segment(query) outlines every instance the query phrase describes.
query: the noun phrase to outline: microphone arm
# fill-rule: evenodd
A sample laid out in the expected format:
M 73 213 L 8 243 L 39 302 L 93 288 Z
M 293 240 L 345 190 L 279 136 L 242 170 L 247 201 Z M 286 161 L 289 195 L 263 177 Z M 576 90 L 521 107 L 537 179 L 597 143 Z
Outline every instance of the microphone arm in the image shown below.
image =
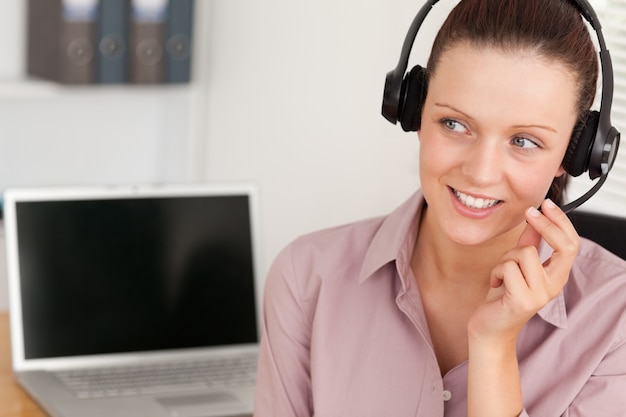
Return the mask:
M 605 171 L 607 172 L 603 172 L 595 185 L 588 191 L 584 195 L 573 201 L 561 207 L 561 210 L 566 214 L 570 212 L 581 205 L 592 197 L 600 188 L 606 180 L 608 175 L 608 170 Z

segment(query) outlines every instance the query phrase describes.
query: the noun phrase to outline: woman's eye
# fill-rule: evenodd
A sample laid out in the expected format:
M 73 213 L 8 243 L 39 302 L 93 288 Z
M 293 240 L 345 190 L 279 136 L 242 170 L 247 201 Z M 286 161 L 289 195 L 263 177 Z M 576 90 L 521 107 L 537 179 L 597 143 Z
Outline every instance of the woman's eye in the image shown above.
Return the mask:
M 446 129 L 451 131 L 460 132 L 465 132 L 465 126 L 464 126 L 459 122 L 455 120 L 451 119 L 443 119 L 441 122 Z
M 513 146 L 514 145 L 521 148 L 528 149 L 533 148 L 537 148 L 538 146 L 536 143 L 529 139 L 524 137 L 516 137 L 512 139 Z

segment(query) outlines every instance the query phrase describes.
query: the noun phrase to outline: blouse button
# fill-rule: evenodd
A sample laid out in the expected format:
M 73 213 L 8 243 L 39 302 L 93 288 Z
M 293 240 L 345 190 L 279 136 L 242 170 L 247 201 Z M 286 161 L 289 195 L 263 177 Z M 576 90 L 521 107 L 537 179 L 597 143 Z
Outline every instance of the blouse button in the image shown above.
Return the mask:
M 448 390 L 444 390 L 443 393 L 443 400 L 445 401 L 449 401 L 452 397 L 452 393 Z

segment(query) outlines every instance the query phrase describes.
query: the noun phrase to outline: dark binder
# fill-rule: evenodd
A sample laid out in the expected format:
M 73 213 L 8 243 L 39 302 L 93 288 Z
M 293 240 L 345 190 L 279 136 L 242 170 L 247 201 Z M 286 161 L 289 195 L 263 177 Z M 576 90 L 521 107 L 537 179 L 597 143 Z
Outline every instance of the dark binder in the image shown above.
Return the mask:
M 98 35 L 97 83 L 124 83 L 128 81 L 129 77 L 129 49 L 128 45 L 129 37 L 129 26 L 130 0 L 100 0 L 99 8 Z
M 130 39 L 130 82 L 142 84 L 164 83 L 165 79 L 165 53 L 164 49 L 167 8 L 167 0 L 149 3 L 151 7 L 145 8 L 143 2 L 136 0 L 131 0 Z M 154 7 L 156 3 L 160 7 Z
M 87 6 L 76 7 L 72 1 L 62 0 L 61 23 L 60 74 L 59 81 L 68 84 L 87 84 L 95 82 L 96 40 L 96 26 L 98 6 L 98 2 L 94 0 Z
M 63 0 L 29 0 L 27 15 L 28 28 L 27 39 L 27 74 L 69 84 L 80 84 L 93 83 L 95 79 L 95 30 L 97 10 L 97 0 L 87 7 L 72 8 L 73 3 Z
M 166 81 L 170 83 L 184 83 L 190 81 L 191 47 L 193 20 L 193 0 L 169 0 L 167 26 L 166 51 Z
M 33 76 L 51 80 L 58 81 L 60 72 L 59 63 L 59 53 L 60 49 L 59 38 L 61 23 L 61 0 L 29 0 L 27 6 L 27 56 L 26 69 L 28 74 Z

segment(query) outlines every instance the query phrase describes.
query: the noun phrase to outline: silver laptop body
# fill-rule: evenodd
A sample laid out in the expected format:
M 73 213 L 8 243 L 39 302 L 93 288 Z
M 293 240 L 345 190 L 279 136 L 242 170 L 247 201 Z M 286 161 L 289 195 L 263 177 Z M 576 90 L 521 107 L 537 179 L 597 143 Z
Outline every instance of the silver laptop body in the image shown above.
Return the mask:
M 4 192 L 4 202 L 11 329 L 12 363 L 16 379 L 50 416 L 63 417 L 161 416 L 166 417 L 240 416 L 252 415 L 258 336 L 260 299 L 255 280 L 259 273 L 257 190 L 250 184 L 193 184 L 189 185 L 11 189 Z

